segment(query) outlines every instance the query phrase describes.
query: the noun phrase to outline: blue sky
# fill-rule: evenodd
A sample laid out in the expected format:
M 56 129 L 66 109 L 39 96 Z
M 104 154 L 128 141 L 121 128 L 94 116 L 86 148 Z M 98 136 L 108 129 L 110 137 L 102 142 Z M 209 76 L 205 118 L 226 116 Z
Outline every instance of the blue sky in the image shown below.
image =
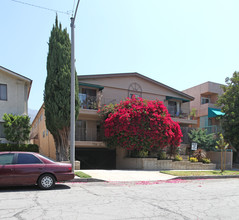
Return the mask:
M 78 11 L 76 21 L 75 37 L 76 45 L 75 50 L 77 74 L 96 74 L 132 72 L 138 72 L 180 91 L 204 82 L 209 81 L 224 83 L 226 76 L 232 76 L 233 72 L 239 70 L 239 38 L 238 17 L 239 1 L 235 0 L 141 0 L 81 0 Z M 39 109 L 43 102 L 43 93 L 46 76 L 46 63 L 50 33 L 55 20 L 56 12 L 45 10 L 16 2 L 12 0 L 2 0 L 0 4 L 0 22 L 1 26 L 0 43 L 0 65 L 34 80 L 29 100 L 29 109 Z M 65 12 L 72 11 L 74 0 L 19 0 L 19 1 Z M 71 14 L 58 13 L 58 19 L 70 34 L 70 20 Z

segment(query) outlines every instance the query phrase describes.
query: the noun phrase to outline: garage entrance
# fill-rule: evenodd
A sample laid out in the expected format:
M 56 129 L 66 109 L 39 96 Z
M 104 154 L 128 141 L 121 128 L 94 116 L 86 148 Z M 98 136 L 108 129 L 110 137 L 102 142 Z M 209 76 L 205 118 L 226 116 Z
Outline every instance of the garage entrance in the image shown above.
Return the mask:
M 76 148 L 75 150 L 76 156 L 76 160 L 79 160 L 81 169 L 116 169 L 116 150 L 112 150 L 103 148 Z

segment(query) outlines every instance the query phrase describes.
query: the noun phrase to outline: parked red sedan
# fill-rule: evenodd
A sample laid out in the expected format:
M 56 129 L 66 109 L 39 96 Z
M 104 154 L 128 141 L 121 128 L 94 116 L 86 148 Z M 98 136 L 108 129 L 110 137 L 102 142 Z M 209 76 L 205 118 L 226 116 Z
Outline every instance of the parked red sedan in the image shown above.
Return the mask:
M 74 178 L 74 173 L 72 172 L 72 168 L 71 164 L 55 162 L 37 153 L 27 152 L 0 152 L 0 186 L 26 185 L 33 185 L 37 184 L 41 189 L 51 189 L 55 186 L 55 182 L 65 181 L 70 180 Z

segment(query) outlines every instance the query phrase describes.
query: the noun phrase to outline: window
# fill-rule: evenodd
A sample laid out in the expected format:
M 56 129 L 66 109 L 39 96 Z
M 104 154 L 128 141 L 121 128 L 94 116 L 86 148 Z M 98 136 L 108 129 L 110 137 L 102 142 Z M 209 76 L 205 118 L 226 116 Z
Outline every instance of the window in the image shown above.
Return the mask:
M 46 130 L 46 136 L 48 136 L 48 130 Z
M 18 157 L 17 164 L 42 164 L 42 161 L 33 155 L 31 154 L 18 154 Z
M 2 122 L 0 122 L 0 138 L 5 138 L 6 137 L 4 131 L 4 123 Z
M 97 96 L 96 93 L 97 95 L 97 90 L 93 89 L 85 88 L 81 88 L 80 90 L 81 92 L 79 93 L 79 97 L 81 105 L 81 108 L 86 109 L 97 109 L 97 99 L 96 101 Z
M 168 111 L 170 115 L 174 117 L 175 115 L 176 117 L 177 109 L 177 103 L 173 101 L 169 101 L 168 104 Z
M 12 153 L 8 153 L 6 154 L 1 154 L 0 157 L 0 165 L 5 165 L 14 163 L 13 162 L 14 154 Z
M 131 83 L 128 89 L 128 97 L 132 98 L 133 96 L 133 94 L 136 98 L 141 97 L 142 97 L 142 88 L 138 83 L 134 82 L 135 83 Z
M 45 136 L 45 131 L 43 131 L 43 139 Z
M 6 101 L 7 99 L 7 85 L 5 84 L 0 84 L 0 100 L 2 100 Z
M 211 103 L 210 102 L 210 98 L 202 97 L 201 98 L 201 104 Z

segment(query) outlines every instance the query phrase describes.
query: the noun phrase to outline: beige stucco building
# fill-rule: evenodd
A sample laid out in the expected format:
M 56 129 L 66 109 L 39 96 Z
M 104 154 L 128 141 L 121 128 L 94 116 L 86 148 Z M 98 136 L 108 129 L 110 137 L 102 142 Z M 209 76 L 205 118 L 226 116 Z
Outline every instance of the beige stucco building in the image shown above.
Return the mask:
M 204 128 L 208 130 L 208 133 L 214 133 L 220 131 L 220 120 L 217 119 L 217 116 L 224 115 L 221 111 L 220 107 L 216 106 L 216 104 L 218 97 L 219 96 L 223 94 L 223 92 L 222 87 L 221 89 L 222 84 L 220 84 L 212 82 L 206 82 L 204 83 L 185 90 L 183 92 L 196 98 L 194 100 L 190 102 L 190 110 L 195 109 L 196 109 L 196 111 L 197 127 Z
M 100 119 L 97 112 L 100 106 L 106 105 L 112 103 L 118 103 L 127 97 L 131 97 L 134 95 L 146 99 L 153 100 L 157 99 L 163 102 L 167 108 L 173 120 L 179 122 L 180 126 L 185 127 L 198 124 L 196 120 L 191 120 L 189 116 L 190 110 L 190 102 L 195 98 L 138 73 L 119 73 L 117 74 L 108 74 L 86 75 L 78 76 L 79 86 L 79 96 L 81 103 L 81 107 L 78 119 L 76 122 L 75 141 L 76 153 L 76 160 L 81 161 L 81 168 L 116 168 L 116 160 L 123 155 L 115 151 L 107 149 L 102 139 L 102 133 L 100 123 Z M 31 136 L 35 143 L 39 143 L 40 151 L 47 156 L 55 158 L 54 151 L 54 140 L 50 137 L 45 135 L 47 130 L 44 121 L 44 109 L 42 106 L 32 124 L 32 132 Z M 42 115 L 42 121 L 40 119 Z
M 45 116 L 44 105 L 42 105 L 34 119 L 32 123 L 30 138 L 32 144 L 37 144 L 39 147 L 39 153 L 48 157 L 53 158 L 51 159 L 56 159 L 56 153 L 54 141 L 53 137 L 47 129 L 46 127 L 45 120 Z
M 19 74 L 0 66 L 0 142 L 6 142 L 5 136 L 3 130 L 3 122 L 2 118 L 5 112 L 6 113 L 11 113 L 17 115 L 27 115 L 28 113 L 28 100 L 30 92 L 32 81 L 32 80 L 25 77 Z

